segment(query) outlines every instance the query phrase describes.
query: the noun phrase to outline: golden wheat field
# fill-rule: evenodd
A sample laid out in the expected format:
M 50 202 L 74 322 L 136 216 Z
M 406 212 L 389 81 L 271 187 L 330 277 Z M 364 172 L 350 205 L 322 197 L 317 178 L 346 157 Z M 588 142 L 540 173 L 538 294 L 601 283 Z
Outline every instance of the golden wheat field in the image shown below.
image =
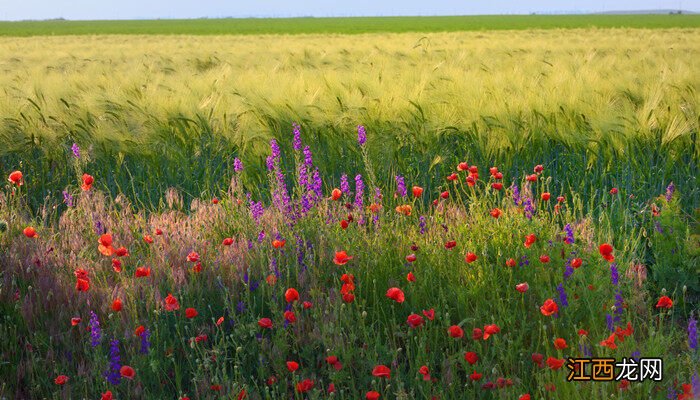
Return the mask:
M 495 141 L 519 122 L 519 116 L 540 113 L 545 117 L 559 110 L 583 116 L 596 132 L 618 131 L 628 135 L 644 135 L 653 129 L 662 128 L 664 142 L 686 135 L 697 125 L 700 78 L 696 64 L 700 53 L 700 30 L 573 29 L 563 30 L 397 34 L 197 37 L 193 36 L 105 36 L 0 38 L 0 116 L 17 119 L 41 109 L 41 118 L 32 123 L 37 135 L 53 137 L 78 115 L 94 115 L 93 139 L 136 140 L 148 131 L 148 120 L 178 113 L 185 115 L 202 114 L 218 122 L 218 131 L 243 142 L 248 136 L 268 132 L 268 120 L 293 119 L 324 126 L 351 126 L 357 121 L 404 120 L 418 113 L 430 123 L 465 129 L 474 124 L 497 121 L 485 130 Z M 561 131 L 559 140 L 576 141 L 577 135 Z

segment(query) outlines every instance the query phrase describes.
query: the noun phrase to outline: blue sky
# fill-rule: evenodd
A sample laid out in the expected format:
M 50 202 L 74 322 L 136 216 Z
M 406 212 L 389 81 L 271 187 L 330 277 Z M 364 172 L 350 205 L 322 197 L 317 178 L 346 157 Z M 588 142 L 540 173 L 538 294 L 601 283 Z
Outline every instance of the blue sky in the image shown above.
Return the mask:
M 43 19 L 62 17 L 68 19 L 122 19 L 167 18 L 233 17 L 357 16 L 394 15 L 455 15 L 478 14 L 525 14 L 533 12 L 542 13 L 587 12 L 620 10 L 670 9 L 700 10 L 700 0 L 590 0 L 586 1 L 568 0 L 460 0 L 318 0 L 155 0 L 0 0 L 0 20 Z

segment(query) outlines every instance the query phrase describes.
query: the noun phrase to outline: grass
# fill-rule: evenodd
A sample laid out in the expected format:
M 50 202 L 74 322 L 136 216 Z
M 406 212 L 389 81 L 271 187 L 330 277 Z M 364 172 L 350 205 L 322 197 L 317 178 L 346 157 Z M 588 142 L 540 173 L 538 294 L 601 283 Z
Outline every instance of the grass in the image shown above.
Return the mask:
M 562 189 L 591 190 L 577 178 L 585 171 L 590 182 L 603 189 L 615 180 L 625 183 L 627 193 L 648 197 L 663 190 L 662 175 L 684 189 L 684 208 L 691 211 L 700 194 L 694 179 L 698 172 L 698 97 L 700 82 L 693 65 L 700 52 L 698 30 L 670 30 L 611 30 L 525 31 L 516 37 L 506 32 L 419 34 L 379 34 L 358 36 L 251 36 L 244 40 L 237 36 L 206 37 L 126 36 L 7 38 L 0 40 L 0 85 L 6 95 L 0 98 L 0 168 L 8 173 L 30 159 L 38 160 L 25 168 L 42 190 L 30 193 L 33 207 L 38 210 L 48 194 L 55 197 L 75 181 L 74 171 L 60 166 L 69 162 L 71 144 L 91 149 L 90 171 L 111 194 L 123 193 L 142 207 L 156 206 L 162 193 L 171 185 L 183 189 L 187 201 L 203 195 L 211 196 L 228 184 L 233 157 L 239 155 L 249 167 L 248 182 L 254 188 L 265 182 L 264 154 L 270 137 L 288 144 L 291 122 L 299 122 L 308 134 L 307 142 L 324 152 L 318 154 L 321 172 L 336 184 L 340 174 L 360 164 L 359 154 L 345 145 L 360 121 L 371 131 L 372 156 L 382 160 L 378 175 L 389 179 L 394 172 L 423 177 L 426 190 L 432 190 L 462 157 L 481 164 L 499 164 L 505 172 L 522 174 L 531 164 L 543 163 L 555 171 Z
M 247 165 L 233 173 L 230 188 L 216 200 L 202 197 L 184 209 L 181 194 L 175 188 L 165 193 L 163 205 L 145 212 L 121 196 L 112 198 L 97 189 L 68 188 L 74 195 L 70 205 L 47 204 L 48 215 L 35 219 L 26 207 L 27 194 L 39 189 L 28 174 L 22 186 L 8 183 L 0 194 L 0 240 L 2 332 L 1 395 L 22 398 L 95 398 L 101 394 L 122 398 L 183 398 L 320 399 L 333 390 L 335 399 L 358 399 L 373 391 L 385 398 L 528 398 L 519 396 L 578 399 L 689 397 L 698 373 L 697 339 L 692 339 L 693 315 L 698 315 L 700 247 L 678 205 L 684 194 L 671 186 L 654 198 L 631 198 L 623 191 L 591 197 L 558 190 L 546 166 L 527 181 L 520 175 L 500 177 L 486 165 L 471 165 L 470 172 L 454 169 L 456 181 L 441 180 L 438 193 L 412 191 L 411 182 L 424 180 L 419 175 L 380 191 L 371 190 L 375 160 L 368 155 L 368 143 L 357 148 L 364 161 L 333 201 L 330 188 L 305 179 L 320 166 L 296 149 L 286 156 L 296 160 L 295 167 L 286 170 L 273 142 L 267 187 L 274 199 L 261 210 L 247 194 Z M 588 355 L 598 357 L 663 357 L 663 381 L 623 382 L 566 382 L 567 368 L 558 369 L 554 363 Z M 90 169 L 90 150 L 71 161 L 76 172 Z M 602 242 L 613 245 L 614 262 L 605 260 L 598 251 Z M 555 318 L 540 311 L 548 298 L 560 307 Z M 372 374 L 380 364 L 392 370 L 390 379 Z M 177 308 L 169 310 L 165 298 L 171 293 L 177 300 Z M 664 295 L 674 302 L 670 308 L 655 306 Z M 120 377 L 121 366 L 132 367 L 136 376 Z M 31 239 L 22 232 L 28 226 L 34 226 L 39 236 Z M 108 233 L 112 249 L 98 247 Z M 515 287 L 522 282 L 530 287 L 522 294 Z M 566 347 L 553 345 L 557 338 L 566 341 Z M 353 258 L 343 262 L 340 250 Z M 129 254 L 114 253 L 122 246 Z M 290 287 L 299 294 L 288 298 Z M 465 355 L 476 352 L 477 362 Z M 136 272 L 148 268 L 147 277 Z
M 83 21 L 66 21 L 62 20 L 36 21 L 0 22 L 0 36 L 92 35 L 113 34 L 156 35 L 249 35 L 274 34 L 356 34 L 388 32 L 392 33 L 413 32 L 447 32 L 470 31 L 593 28 L 700 28 L 700 16 L 691 14 L 679 15 L 542 15 L 403 17 L 308 18 L 273 18 L 164 20 Z

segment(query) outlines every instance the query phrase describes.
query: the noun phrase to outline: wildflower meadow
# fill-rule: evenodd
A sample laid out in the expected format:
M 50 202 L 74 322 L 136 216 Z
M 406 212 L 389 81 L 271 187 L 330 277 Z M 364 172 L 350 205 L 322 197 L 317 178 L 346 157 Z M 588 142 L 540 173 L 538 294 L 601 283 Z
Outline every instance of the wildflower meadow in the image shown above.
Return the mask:
M 231 185 L 221 196 L 196 200 L 186 209 L 176 188 L 164 193 L 163 208 L 150 212 L 138 211 L 123 195 L 112 199 L 100 190 L 99 177 L 90 176 L 83 150 L 75 143 L 71 149 L 77 169 L 85 168 L 75 187 L 64 192 L 63 206 L 54 224 L 31 218 L 25 202 L 35 179 L 19 170 L 10 173 L 2 195 L 3 393 L 28 398 L 368 398 L 555 398 L 662 397 L 690 399 L 698 388 L 697 299 L 697 235 L 693 238 L 677 201 L 683 194 L 671 181 L 657 197 L 635 200 L 613 187 L 595 203 L 576 194 L 556 192 L 546 166 L 536 165 L 522 175 L 510 176 L 491 166 L 459 162 L 434 193 L 398 174 L 390 187 L 379 187 L 366 147 L 369 131 L 358 125 L 356 144 L 363 156 L 364 169 L 340 175 L 337 187 L 326 186 L 298 125 L 289 128 L 295 169 L 284 170 L 280 145 L 272 139 L 266 164 L 270 194 L 268 203 L 252 197 L 241 182 L 248 170 L 238 157 L 233 161 Z M 664 381 L 566 382 L 565 360 L 574 357 L 662 357 Z
M 103 56 L 90 49 L 102 39 L 50 37 L 61 50 L 52 55 L 36 47 L 36 38 L 0 38 L 0 65 L 13 72 L 0 77 L 5 96 L 0 101 L 0 393 L 2 399 L 618 399 L 694 399 L 700 397 L 700 354 L 696 329 L 700 315 L 700 211 L 698 119 L 697 30 L 585 30 L 559 32 L 568 41 L 555 40 L 543 31 L 525 31 L 505 48 L 507 32 L 366 35 L 363 42 L 339 35 L 333 50 L 322 50 L 322 36 L 227 38 L 107 38 Z M 641 369 L 614 368 L 611 376 L 575 361 L 604 359 Z M 207 51 L 213 39 L 240 50 L 241 57 Z M 586 371 L 603 379 L 572 380 Z M 264 59 L 261 48 L 278 58 Z M 605 42 L 586 42 L 586 34 Z

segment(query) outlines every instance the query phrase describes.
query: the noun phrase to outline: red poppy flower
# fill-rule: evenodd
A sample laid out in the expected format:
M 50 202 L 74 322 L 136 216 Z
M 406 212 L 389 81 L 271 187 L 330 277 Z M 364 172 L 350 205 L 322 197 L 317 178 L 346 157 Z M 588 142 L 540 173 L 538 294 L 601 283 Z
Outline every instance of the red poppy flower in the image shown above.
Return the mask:
M 188 254 L 187 259 L 190 262 L 198 262 L 200 259 L 200 257 L 198 253 L 194 251 L 192 251 L 192 252 Z
M 381 204 L 377 203 L 372 203 L 368 208 L 371 212 L 375 214 L 379 212 L 381 210 L 382 206 Z
M 144 242 L 148 244 L 152 244 L 154 240 L 153 239 L 150 235 L 144 235 L 143 238 Z
M 527 175 L 526 180 L 529 182 L 536 182 L 537 180 L 537 174 Z
M 542 354 L 538 353 L 533 353 L 531 356 L 532 361 L 536 363 L 540 368 L 543 368 L 544 366 L 544 357 Z
M 303 308 L 306 309 L 310 309 L 312 307 L 312 303 L 308 301 L 305 301 L 301 304 L 303 304 Z
M 115 250 L 115 254 L 118 258 L 119 257 L 129 256 L 128 250 L 124 247 L 119 247 L 119 248 Z
M 406 261 L 410 263 L 415 262 L 417 258 L 415 254 L 409 254 L 409 255 L 405 257 Z
M 456 325 L 453 325 L 448 328 L 448 333 L 450 337 L 455 338 L 462 338 L 464 334 L 463 329 Z
M 417 198 L 422 196 L 423 190 L 423 188 L 417 186 L 413 186 L 412 191 L 413 196 Z
M 220 326 L 224 321 L 224 317 L 222 316 L 223 317 L 219 317 L 216 322 L 216 326 Z
M 416 328 L 422 326 L 424 321 L 422 317 L 417 314 L 413 313 L 407 317 L 407 321 L 408 325 L 412 328 Z
M 468 263 L 471 263 L 477 260 L 477 257 L 475 253 L 469 252 L 468 252 L 465 257 L 465 261 Z
M 395 211 L 400 214 L 402 214 L 406 216 L 410 216 L 412 211 L 412 206 L 407 204 L 403 205 L 400 205 L 395 208 Z
M 81 189 L 84 191 L 89 191 L 91 188 L 94 181 L 94 177 L 88 174 L 83 174 L 82 178 L 82 182 Z
M 678 394 L 678 400 L 688 400 L 697 399 L 696 394 L 693 393 L 693 388 L 691 384 L 681 384 L 681 387 L 682 393 Z
M 475 340 L 481 340 L 483 335 L 483 331 L 479 328 L 474 328 L 472 332 L 472 339 Z
M 656 305 L 656 308 L 664 308 L 668 309 L 672 308 L 673 304 L 673 301 L 667 296 L 664 296 L 660 297 Z
M 471 365 L 473 365 L 478 362 L 479 358 L 477 354 L 478 353 L 473 352 L 469 351 L 471 352 L 466 352 L 464 356 L 465 360 Z
M 414 282 L 417 280 L 412 272 L 409 272 L 406 278 L 408 282 Z
M 330 383 L 328 386 L 327 391 L 330 395 L 330 393 L 335 393 L 335 387 L 334 383 Z
M 273 326 L 273 324 L 270 318 L 262 318 L 258 321 L 258 325 L 262 328 L 267 329 L 271 329 Z
M 492 176 L 494 176 L 494 179 L 498 180 L 502 180 L 503 178 L 503 174 L 500 172 L 498 172 Z
M 90 284 L 90 283 L 89 279 L 77 278 L 76 285 L 77 292 L 78 291 L 85 292 L 89 290 Z
M 471 375 L 470 373 L 470 378 L 474 381 L 478 381 L 482 378 L 482 374 L 478 373 L 475 370 Z
M 349 224 L 347 220 L 341 220 L 340 223 L 341 228 L 344 230 L 349 226 Z
M 386 297 L 395 301 L 398 303 L 403 303 L 405 299 L 404 292 L 400 289 L 396 287 L 393 287 L 388 289 L 386 293 Z
M 186 308 L 185 313 L 186 318 L 191 319 L 197 316 L 198 314 L 198 313 L 195 308 Z
M 120 368 L 120 372 L 121 376 L 126 378 L 129 379 L 133 379 L 135 376 L 135 372 L 133 368 L 129 366 L 125 365 Z
M 151 271 L 150 267 L 137 267 L 135 271 L 135 276 L 136 278 L 145 277 L 149 277 L 151 272 Z
M 541 313 L 546 316 L 550 316 L 558 312 L 558 305 L 551 299 L 547 299 L 544 303 L 540 308 Z
M 365 399 L 370 400 L 375 400 L 379 399 L 379 392 L 372 390 L 371 390 L 365 394 Z
M 123 304 L 120 298 L 118 298 L 114 300 L 112 304 L 112 309 L 116 312 L 118 312 L 122 310 Z
M 469 169 L 469 167 L 468 163 L 464 162 L 460 162 L 457 167 L 458 171 L 465 171 Z
M 113 400 L 113 396 L 111 391 L 108 390 L 107 392 L 101 394 L 101 400 Z
M 210 389 L 214 391 L 221 391 L 222 387 L 222 386 L 218 384 L 215 384 L 210 386 Z
M 494 182 L 496 183 L 492 183 L 491 186 L 493 189 L 498 191 L 502 190 L 503 186 L 504 185 L 500 182 Z
M 343 302 L 347 303 L 351 303 L 354 302 L 355 297 L 353 293 L 347 293 L 342 295 Z
M 38 238 L 39 236 L 35 229 L 33 227 L 29 226 L 25 228 L 24 227 L 23 233 L 26 237 L 31 238 Z
M 526 241 L 525 239 L 524 245 L 526 248 L 530 248 L 532 244 L 533 244 L 537 241 L 537 237 L 533 234 L 530 234 L 526 236 Z
M 69 378 L 65 375 L 58 375 L 54 380 L 55 384 L 59 385 L 63 385 L 68 382 Z
M 541 165 L 536 165 L 534 168 L 534 172 L 538 174 L 542 173 L 544 169 L 545 168 Z
M 434 319 L 435 313 L 434 309 L 429 309 L 431 310 L 423 310 L 422 312 L 423 314 L 428 320 L 433 321 Z
M 296 316 L 294 312 L 292 311 L 285 311 L 283 315 L 285 320 L 289 323 L 291 323 L 292 324 L 296 322 Z
M 325 360 L 329 365 L 333 365 L 340 361 L 337 359 L 337 356 L 332 355 L 327 357 L 326 358 Z
M 516 262 L 513 258 L 509 258 L 506 262 L 506 266 L 512 268 L 516 266 Z
M 297 290 L 293 288 L 288 288 L 285 293 L 285 300 L 289 303 L 299 300 L 299 294 Z
M 614 261 L 614 256 L 612 255 L 613 249 L 611 245 L 607 243 L 604 243 L 599 246 L 599 251 L 602 257 L 608 261 L 610 262 Z
M 71 318 L 71 324 L 72 326 L 76 326 L 76 325 L 80 324 L 81 320 L 81 318 L 79 317 L 75 317 Z
M 529 286 L 527 282 L 523 282 L 523 283 L 518 284 L 515 286 L 516 290 L 522 293 L 525 293 L 529 288 Z
M 546 363 L 549 367 L 549 368 L 553 370 L 557 370 L 559 369 L 564 365 L 565 361 L 564 359 L 557 359 L 550 356 L 550 357 L 547 358 Z
M 626 329 L 622 329 L 621 327 L 617 327 L 615 333 L 618 338 L 622 341 L 624 341 L 624 338 L 632 335 L 634 331 L 632 327 L 630 322 L 628 322 L 627 325 Z
M 178 300 L 172 294 L 168 294 L 164 301 L 165 301 L 165 305 L 166 311 L 172 311 L 179 310 L 180 306 Z
M 540 262 L 544 264 L 549 263 L 550 259 L 550 257 L 548 255 L 544 254 L 539 257 Z
M 558 338 L 554 340 L 554 347 L 559 350 L 567 348 L 568 346 L 565 339 L 561 338 Z
M 456 181 L 458 179 L 458 175 L 455 173 L 453 173 L 449 175 L 448 174 L 447 179 L 449 181 Z
M 441 193 L 440 196 L 443 199 L 447 199 L 449 196 L 449 192 L 447 191 L 445 191 Z
M 23 175 L 21 171 L 14 171 L 8 176 L 8 181 L 15 185 L 19 186 L 23 185 Z
M 476 182 L 476 177 L 472 175 L 470 175 L 466 177 L 465 182 L 469 185 L 467 186 L 471 187 L 475 186 Z
M 571 262 L 571 266 L 575 269 L 579 268 L 582 264 L 582 259 L 580 258 L 573 258 Z
M 157 236 L 161 236 L 163 233 L 163 231 L 161 229 L 157 228 L 155 229 L 155 233 Z
M 614 187 L 615 188 L 613 188 L 608 192 L 612 195 L 614 195 L 618 194 L 618 189 Z
M 294 372 L 299 369 L 299 365 L 297 362 L 293 361 L 287 361 L 286 364 L 286 366 L 289 372 Z
M 493 324 L 489 324 L 491 325 L 486 325 L 484 328 L 484 332 L 483 339 L 486 340 L 492 335 L 500 332 L 500 327 L 497 326 L 499 325 Z
M 502 211 L 498 208 L 495 208 L 490 211 L 490 215 L 494 218 L 498 218 L 502 215 Z
M 342 191 L 340 189 L 336 188 L 335 188 L 332 190 L 331 197 L 334 202 L 340 199 L 342 195 Z
M 444 246 L 445 246 L 445 248 L 449 250 L 455 247 L 457 243 L 455 242 L 457 241 L 447 241 Z
M 296 391 L 299 393 L 305 393 L 313 389 L 314 385 L 314 381 L 310 379 L 305 379 L 296 384 Z
M 200 263 L 196 263 L 192 268 L 193 272 L 196 273 L 200 273 L 202 269 L 202 264 Z
M 599 343 L 601 346 L 607 347 L 612 350 L 616 349 L 618 347 L 615 343 L 616 336 L 613 332 L 608 338 L 604 340 Z
M 98 248 L 99 252 L 105 256 L 110 256 L 114 253 L 114 249 L 112 245 L 113 240 L 111 234 L 104 234 L 99 237 L 98 242 L 99 243 Z
M 223 239 L 222 245 L 227 246 L 231 246 L 233 243 L 233 239 L 231 238 L 227 238 Z
M 551 196 L 552 195 L 548 192 L 545 192 L 541 194 L 541 199 L 544 201 L 549 201 Z
M 531 397 L 529 393 L 525 393 L 527 394 L 524 394 L 520 396 L 519 396 L 518 400 L 531 400 Z
M 390 375 L 391 371 L 387 366 L 383 365 L 379 365 L 375 366 L 372 372 L 372 375 L 376 377 L 381 377 L 385 378 L 390 379 Z
M 134 336 L 140 337 L 145 331 L 145 327 L 143 325 L 139 325 L 134 331 Z
M 346 251 L 337 251 L 339 252 L 335 252 L 335 255 L 333 261 L 336 265 L 345 265 L 348 261 L 353 259 L 353 257 L 347 255 Z

